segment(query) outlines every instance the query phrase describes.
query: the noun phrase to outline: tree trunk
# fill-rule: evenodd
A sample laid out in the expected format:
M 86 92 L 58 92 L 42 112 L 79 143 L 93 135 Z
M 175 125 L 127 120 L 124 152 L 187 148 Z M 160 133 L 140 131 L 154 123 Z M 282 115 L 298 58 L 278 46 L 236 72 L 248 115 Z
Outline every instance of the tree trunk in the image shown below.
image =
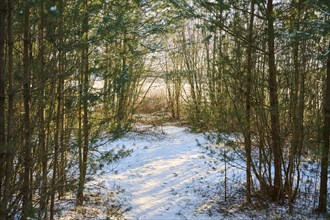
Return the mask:
M 246 104 L 245 108 L 246 112 L 245 118 L 246 122 L 246 126 L 244 140 L 246 156 L 246 199 L 248 203 L 251 203 L 251 165 L 252 161 L 251 148 L 251 96 L 252 74 L 252 70 L 253 66 L 252 59 L 253 27 L 254 15 L 254 4 L 255 4 L 254 0 L 251 1 L 250 12 L 250 16 L 248 36 L 247 60 L 247 75 L 246 100 Z
M 85 180 L 87 167 L 88 157 L 89 138 L 88 105 L 88 101 L 89 79 L 89 74 L 88 39 L 88 1 L 84 0 L 84 12 L 83 24 L 84 46 L 82 54 L 82 70 L 81 74 L 82 84 L 82 102 L 83 110 L 82 119 L 83 125 L 82 129 L 83 135 L 83 146 L 79 146 L 80 148 L 80 159 L 79 158 L 80 164 L 80 173 L 78 189 L 77 196 L 77 205 L 79 206 L 83 204 L 84 194 L 83 195 Z
M 60 121 L 61 115 L 60 117 L 61 111 L 61 107 L 62 103 L 61 96 L 61 92 L 62 90 L 60 81 L 60 72 L 57 73 L 57 77 L 59 80 L 57 86 L 56 98 L 57 102 L 55 125 L 54 142 L 54 154 L 53 163 L 52 184 L 51 194 L 50 215 L 50 220 L 54 219 L 54 211 L 55 197 L 56 193 L 58 190 L 58 163 L 59 145 L 59 141 Z
M 118 124 L 120 130 L 126 125 L 127 117 L 127 88 L 126 83 L 127 83 L 125 78 L 129 76 L 127 76 L 129 69 L 128 71 L 127 58 L 127 38 L 126 33 L 123 34 L 122 47 L 122 54 L 123 52 L 122 61 L 122 68 L 120 74 L 120 80 L 123 80 L 123 83 L 120 83 L 119 87 L 118 98 L 118 108 L 116 113 L 117 117 L 117 126 Z
M 190 87 L 190 93 L 192 101 L 192 116 L 193 128 L 198 130 L 199 124 L 200 110 L 200 106 L 198 100 L 198 88 L 196 88 L 196 80 L 193 68 L 192 55 L 189 55 L 189 52 L 187 47 L 186 30 L 185 26 L 183 26 L 182 29 L 182 41 L 183 53 L 185 68 L 188 74 L 187 73 L 188 80 Z
M 5 52 L 5 43 L 6 29 L 5 25 L 7 6 L 7 0 L 1 0 L 0 3 L 0 198 L 2 198 L 3 194 L 3 189 L 2 187 L 3 185 L 5 165 L 6 151 L 7 146 L 6 148 L 5 121 Z M 2 211 L 3 207 L 1 205 L 0 207 L 0 211 Z
M 327 204 L 328 188 L 327 190 L 328 184 L 328 162 L 329 154 L 330 124 L 330 40 L 329 43 L 328 52 L 327 65 L 327 69 L 326 88 L 324 104 L 324 123 L 323 138 L 323 142 L 321 146 L 321 168 L 320 185 L 319 202 L 318 211 L 322 213 L 326 213 L 327 211 Z
M 8 1 L 8 24 L 7 28 L 8 40 L 8 94 L 8 103 L 7 126 L 7 139 L 6 144 L 7 147 L 5 163 L 6 164 L 5 171 L 3 191 L 3 198 L 1 202 L 0 219 L 6 219 L 8 214 L 8 203 L 10 195 L 10 183 L 12 175 L 13 147 L 13 136 L 14 138 L 13 129 L 13 123 L 14 101 L 13 78 L 13 47 L 12 24 L 12 1 Z
M 269 90 L 270 108 L 271 130 L 271 136 L 273 153 L 274 165 L 274 181 L 273 200 L 280 202 L 282 195 L 282 188 L 281 159 L 282 155 L 281 148 L 280 124 L 279 115 L 277 83 L 277 77 L 275 61 L 275 49 L 274 45 L 275 39 L 274 27 L 273 2 L 272 0 L 268 0 L 267 5 L 267 12 L 268 34 L 268 55 L 269 77 Z
M 40 159 L 41 167 L 41 189 L 40 208 L 39 215 L 40 219 L 46 219 L 47 214 L 46 211 L 48 197 L 47 192 L 47 153 L 46 146 L 45 115 L 44 113 L 45 109 L 45 105 L 44 101 L 45 95 L 44 80 L 46 80 L 44 52 L 44 29 L 45 25 L 44 10 L 44 0 L 40 0 L 39 11 L 40 20 L 38 37 L 39 51 L 39 59 L 40 71 L 39 76 L 40 96 L 41 98 L 40 103 L 40 109 L 38 110 L 39 124 L 39 146 L 41 161 Z
M 58 56 L 58 93 L 59 91 L 58 98 L 58 114 L 59 126 L 58 130 L 59 142 L 59 147 L 60 159 L 58 169 L 58 185 L 60 186 L 58 189 L 59 197 L 63 196 L 65 192 L 66 179 L 66 175 L 65 170 L 67 162 L 66 156 L 67 151 L 67 147 L 65 143 L 65 128 L 64 130 L 65 120 L 64 114 L 65 110 L 64 89 L 64 79 L 65 63 L 64 40 L 64 7 L 63 0 L 58 1 L 60 15 L 59 19 L 58 36 L 59 36 L 58 43 L 59 47 Z
M 22 219 L 26 220 L 29 216 L 29 211 L 31 204 L 31 172 L 32 163 L 31 152 L 31 142 L 30 109 L 30 49 L 30 35 L 29 30 L 30 32 L 29 16 L 30 10 L 29 1 L 26 0 L 24 7 L 24 32 L 23 39 L 24 43 L 23 62 L 24 81 L 23 84 L 23 93 L 24 115 L 24 142 L 23 147 L 24 157 L 23 155 L 24 171 L 23 184 L 22 193 L 23 197 L 22 206 L 23 213 L 22 214 Z
M 301 87 L 302 83 L 303 73 L 300 72 L 299 55 L 299 49 L 300 41 L 296 38 L 293 43 L 293 64 L 294 62 L 293 82 L 291 107 L 292 117 L 291 115 L 292 125 L 292 138 L 290 150 L 289 155 L 288 170 L 286 182 L 289 200 L 289 212 L 291 213 L 293 210 L 293 203 L 294 197 L 293 186 L 295 163 L 296 159 L 301 156 L 298 154 L 298 149 L 301 148 L 302 142 L 302 136 L 303 136 L 301 127 L 303 127 L 303 111 L 304 107 L 301 101 L 301 96 L 303 96 L 303 92 Z M 292 22 L 297 24 L 293 27 L 298 31 L 300 31 L 300 2 L 292 1 L 292 5 L 297 5 L 297 15 Z

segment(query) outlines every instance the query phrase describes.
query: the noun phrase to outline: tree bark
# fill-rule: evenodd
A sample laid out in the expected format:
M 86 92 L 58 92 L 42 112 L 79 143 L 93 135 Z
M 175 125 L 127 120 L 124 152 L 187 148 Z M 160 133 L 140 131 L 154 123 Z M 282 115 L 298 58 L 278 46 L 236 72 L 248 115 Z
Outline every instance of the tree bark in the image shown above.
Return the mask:
M 291 107 L 292 117 L 292 138 L 290 150 L 289 154 L 289 158 L 287 178 L 286 182 L 289 200 L 289 212 L 291 213 L 293 210 L 293 202 L 295 195 L 293 187 L 294 175 L 294 170 L 298 164 L 294 162 L 300 159 L 299 149 L 301 149 L 303 142 L 303 137 L 304 103 L 304 90 L 303 86 L 304 80 L 304 75 L 303 68 L 300 68 L 299 57 L 300 50 L 299 49 L 301 40 L 295 39 L 293 43 L 293 65 L 294 63 L 293 82 Z M 298 31 L 300 31 L 300 18 L 301 4 L 299 0 L 297 1 L 293 0 L 291 5 L 296 5 L 297 9 L 297 16 L 293 18 L 294 27 Z
M 281 169 L 282 171 L 281 160 L 282 155 L 281 148 L 281 142 L 279 113 L 278 100 L 277 77 L 275 61 L 275 49 L 274 42 L 275 42 L 273 6 L 273 0 L 268 0 L 267 5 L 267 13 L 268 35 L 268 56 L 269 76 L 269 80 L 268 84 L 269 88 L 270 110 L 271 128 L 271 136 L 273 153 L 274 165 L 274 181 L 273 200 L 280 202 L 282 195 L 282 178 Z
M 40 159 L 41 171 L 41 191 L 40 204 L 39 219 L 46 219 L 47 213 L 47 202 L 48 198 L 47 191 L 47 167 L 48 169 L 47 162 L 46 135 L 45 124 L 45 113 L 44 115 L 45 107 L 44 99 L 45 97 L 45 91 L 44 80 L 46 79 L 45 74 L 46 76 L 45 69 L 45 63 L 44 33 L 45 22 L 44 11 L 44 0 L 40 0 L 39 11 L 40 20 L 38 37 L 39 53 L 39 59 L 40 71 L 39 76 L 40 94 L 41 100 L 40 109 L 38 110 L 39 124 L 39 148 L 41 160 Z
M 12 23 L 12 1 L 8 1 L 7 5 L 8 11 L 7 29 L 8 53 L 8 76 L 7 74 L 8 82 L 8 103 L 7 126 L 6 154 L 5 163 L 6 164 L 5 171 L 3 191 L 3 198 L 1 202 L 0 219 L 6 219 L 8 214 L 8 203 L 10 195 L 10 183 L 12 175 L 13 153 L 13 136 L 14 138 L 13 129 L 14 96 L 13 83 L 13 46 Z
M 84 0 L 84 13 L 83 24 L 84 46 L 82 54 L 82 70 L 81 74 L 82 84 L 82 108 L 83 106 L 82 122 L 83 128 L 82 126 L 83 137 L 82 146 L 80 146 L 80 159 L 79 157 L 80 165 L 80 173 L 78 189 L 77 196 L 77 206 L 83 205 L 84 195 L 83 193 L 86 175 L 87 166 L 88 158 L 89 136 L 88 107 L 88 101 L 89 79 L 89 64 L 88 47 L 89 49 L 88 42 L 88 0 Z
M 61 106 L 59 110 L 60 112 L 59 117 L 60 117 L 59 121 L 61 122 L 59 133 L 60 133 L 59 142 L 60 150 L 61 158 L 60 156 L 59 175 L 59 185 L 61 186 L 59 189 L 59 197 L 63 196 L 65 192 L 65 188 L 66 174 L 65 170 L 67 162 L 66 161 L 66 157 L 67 147 L 64 142 L 65 142 L 65 130 L 64 128 L 65 120 L 64 116 L 65 108 L 64 91 L 63 93 L 64 87 L 64 76 L 65 66 L 64 61 L 65 63 L 64 40 L 64 17 L 63 19 L 64 7 L 63 0 L 60 0 L 59 3 L 60 18 L 59 25 L 59 80 L 59 87 L 61 88 L 60 92 L 59 103 Z
M 328 161 L 329 155 L 330 127 L 330 40 L 329 42 L 328 50 L 327 67 L 326 90 L 325 94 L 324 105 L 324 121 L 323 138 L 323 142 L 321 145 L 321 168 L 319 201 L 318 211 L 322 213 L 326 213 L 327 211 L 327 204 L 328 188 L 327 190 L 328 184 L 328 166 L 329 162 Z
M 253 27 L 254 15 L 254 4 L 255 4 L 254 0 L 251 1 L 250 10 L 250 17 L 248 35 L 247 61 L 247 73 L 246 102 L 245 109 L 246 113 L 245 117 L 246 123 L 245 135 L 244 140 L 246 156 L 246 199 L 248 203 L 251 203 L 251 165 L 252 161 L 251 148 L 251 96 L 252 74 L 252 70 L 253 66 L 252 59 Z
M 3 186 L 5 163 L 6 154 L 6 148 L 5 115 L 5 50 L 6 26 L 5 22 L 6 18 L 7 4 L 7 0 L 1 0 L 0 3 L 0 198 L 2 198 L 3 194 L 3 190 L 2 186 Z M 0 206 L 0 211 L 2 211 L 3 206 Z
M 31 169 L 32 165 L 31 150 L 31 144 L 30 107 L 30 48 L 30 24 L 29 19 L 30 15 L 30 9 L 29 2 L 30 1 L 26 0 L 24 7 L 24 27 L 23 42 L 24 46 L 23 57 L 23 70 L 24 74 L 23 91 L 24 116 L 23 120 L 24 122 L 24 141 L 23 150 L 24 154 L 23 158 L 24 168 L 23 184 L 22 193 L 23 197 L 22 210 L 23 210 L 22 217 L 23 220 L 27 219 L 29 216 L 29 209 L 31 205 L 31 179 Z

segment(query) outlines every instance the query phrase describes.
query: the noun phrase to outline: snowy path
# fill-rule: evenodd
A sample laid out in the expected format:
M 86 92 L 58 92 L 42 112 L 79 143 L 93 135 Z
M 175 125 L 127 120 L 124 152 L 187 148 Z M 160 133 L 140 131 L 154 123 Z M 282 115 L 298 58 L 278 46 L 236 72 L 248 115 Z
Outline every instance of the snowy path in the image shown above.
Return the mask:
M 190 219 L 194 218 L 199 219 L 206 219 L 211 217 L 205 216 L 195 216 L 195 211 L 201 200 L 198 194 L 198 188 L 201 184 L 203 179 L 202 174 L 206 173 L 207 169 L 203 159 L 200 159 L 201 154 L 196 139 L 203 142 L 203 136 L 190 133 L 186 129 L 173 126 L 167 126 L 163 128 L 164 135 L 160 133 L 146 134 L 141 134 L 131 133 L 117 143 L 112 143 L 123 145 L 134 150 L 133 154 L 129 157 L 124 159 L 118 166 L 115 174 L 102 177 L 99 181 L 106 181 L 109 185 L 117 184 L 126 190 L 130 195 L 131 209 L 127 212 L 125 217 L 132 219 L 172 219 Z
M 242 210 L 240 205 L 244 200 L 245 171 L 234 166 L 227 166 L 226 170 L 227 176 L 227 191 L 228 199 L 224 200 L 224 181 L 225 177 L 224 164 L 220 159 L 211 160 L 206 154 L 202 152 L 202 148 L 198 146 L 198 142 L 202 144 L 206 142 L 203 135 L 190 132 L 187 128 L 172 126 L 164 126 L 161 130 L 147 129 L 140 124 L 137 132 L 130 132 L 115 142 L 107 143 L 99 149 L 106 151 L 123 146 L 134 151 L 131 155 L 120 160 L 118 164 L 105 165 L 98 173 L 91 173 L 91 180 L 86 183 L 85 194 L 86 199 L 85 206 L 76 208 L 75 203 L 75 196 L 74 192 L 56 203 L 56 208 L 60 210 L 56 219 L 62 220 L 92 219 L 97 220 L 112 219 L 147 220 L 180 220 L 184 219 L 193 220 L 222 219 L 307 219 L 298 214 L 296 218 L 291 218 L 285 207 L 272 204 L 266 210 Z M 310 215 L 309 208 L 310 202 L 305 203 L 306 207 L 301 208 L 301 212 Z M 114 216 L 117 210 L 119 214 Z M 243 164 L 240 160 L 235 161 Z

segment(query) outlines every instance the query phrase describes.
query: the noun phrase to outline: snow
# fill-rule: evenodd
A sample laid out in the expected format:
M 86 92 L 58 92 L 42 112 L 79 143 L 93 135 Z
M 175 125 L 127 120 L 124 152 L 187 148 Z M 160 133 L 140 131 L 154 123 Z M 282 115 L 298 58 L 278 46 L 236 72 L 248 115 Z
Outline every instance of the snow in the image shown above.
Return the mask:
M 51 6 L 50 9 L 51 12 L 55 12 L 57 9 L 57 7 L 55 6 Z
M 242 205 L 244 201 L 245 171 L 222 161 L 212 161 L 201 146 L 210 144 L 206 139 L 206 135 L 198 133 L 192 133 L 188 128 L 171 125 L 166 125 L 155 127 L 139 124 L 130 132 L 120 139 L 102 146 L 100 151 L 106 151 L 122 145 L 133 151 L 131 155 L 116 163 L 103 166 L 86 184 L 85 196 L 89 198 L 85 203 L 85 209 L 74 207 L 73 194 L 62 201 L 58 201 L 56 206 L 59 211 L 58 219 L 85 219 L 87 214 L 89 219 L 141 219 L 145 220 L 216 219 L 252 219 L 279 218 L 294 219 L 287 215 L 287 210 L 282 206 L 274 206 L 270 204 L 268 209 L 260 212 L 247 208 Z M 244 166 L 243 161 L 235 161 L 240 165 Z M 305 219 L 300 214 L 296 219 Z M 229 155 L 232 159 L 234 156 Z
M 117 174 L 104 175 L 97 180 L 108 182 L 108 185 L 119 185 L 131 193 L 131 209 L 124 217 L 131 219 L 184 219 L 201 218 L 201 216 L 194 214 L 195 205 L 199 202 L 193 187 L 199 173 L 203 173 L 209 168 L 200 157 L 201 155 L 196 139 L 203 142 L 203 136 L 190 133 L 187 129 L 173 126 L 166 126 L 155 132 L 147 134 L 129 133 L 124 139 L 111 144 L 121 144 L 134 149 L 133 154 L 129 157 L 124 159 L 117 168 Z M 203 216 L 204 220 L 209 217 Z

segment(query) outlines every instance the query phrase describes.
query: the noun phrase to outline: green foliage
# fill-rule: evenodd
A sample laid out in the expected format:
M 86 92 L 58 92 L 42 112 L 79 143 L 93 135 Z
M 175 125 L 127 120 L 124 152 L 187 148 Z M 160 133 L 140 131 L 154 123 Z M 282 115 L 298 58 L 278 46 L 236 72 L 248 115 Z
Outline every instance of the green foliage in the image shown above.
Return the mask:
M 194 104 L 189 104 L 186 108 L 186 113 L 188 117 L 188 120 L 192 130 L 196 132 L 201 132 L 205 131 L 212 130 L 212 126 L 213 122 L 212 112 L 210 110 L 209 106 L 208 106 L 204 104 L 200 104 L 197 106 Z
M 104 152 L 102 152 L 102 154 L 99 159 L 102 162 L 108 165 L 114 163 L 118 162 L 121 159 L 129 156 L 133 151 L 132 149 L 128 149 L 124 146 L 123 146 Z M 102 164 L 101 166 L 103 166 Z
M 105 151 L 101 150 L 102 151 L 98 150 L 98 148 L 103 146 L 106 144 L 110 144 L 108 141 L 107 143 L 103 143 L 99 146 L 95 146 L 91 152 L 90 156 L 89 157 L 89 163 L 88 165 L 90 174 L 93 174 L 98 171 L 101 170 L 104 166 L 117 163 L 120 163 L 120 160 L 126 157 L 130 156 L 130 154 L 133 153 L 133 149 L 129 149 L 124 146 L 117 146 Z

